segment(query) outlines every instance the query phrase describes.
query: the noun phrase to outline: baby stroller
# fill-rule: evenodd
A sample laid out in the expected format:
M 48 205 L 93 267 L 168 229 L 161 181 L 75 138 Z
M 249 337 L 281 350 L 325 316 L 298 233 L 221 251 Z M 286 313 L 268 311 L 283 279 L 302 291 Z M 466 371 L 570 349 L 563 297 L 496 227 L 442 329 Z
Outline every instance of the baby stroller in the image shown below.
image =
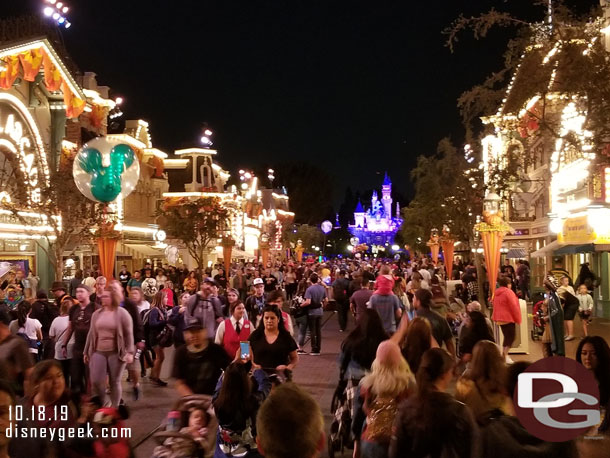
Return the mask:
M 212 404 L 212 397 L 207 395 L 190 395 L 179 399 L 174 406 L 174 411 L 180 412 L 180 416 L 178 428 L 170 428 L 167 420 L 164 420 L 160 431 L 156 432 L 153 436 L 159 445 L 156 446 L 153 452 L 152 458 L 185 458 L 189 457 L 208 458 L 213 457 L 215 449 L 218 424 L 215 417 Z M 196 409 L 200 409 L 207 413 L 207 441 L 198 441 L 186 432 L 182 432 L 182 428 L 188 426 L 190 412 Z
M 334 458 L 336 453 L 343 455 L 345 448 L 353 448 L 352 422 L 354 406 L 354 398 L 357 386 L 353 383 L 351 379 L 347 380 L 341 379 L 336 389 L 331 402 L 331 413 L 333 417 L 327 442 L 328 448 L 328 454 L 330 458 Z
M 542 300 L 535 303 L 532 314 L 533 316 L 533 325 L 531 333 L 532 340 L 536 341 L 541 339 L 542 334 L 543 335 L 545 326 L 544 321 L 544 315 L 542 310 L 542 306 L 544 302 Z

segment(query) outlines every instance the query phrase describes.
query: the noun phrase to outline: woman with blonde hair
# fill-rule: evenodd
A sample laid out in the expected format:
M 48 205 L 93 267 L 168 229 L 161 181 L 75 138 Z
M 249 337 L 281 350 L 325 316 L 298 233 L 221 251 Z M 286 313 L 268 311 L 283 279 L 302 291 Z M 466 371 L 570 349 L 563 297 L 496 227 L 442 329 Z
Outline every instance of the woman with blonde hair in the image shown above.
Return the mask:
M 121 298 L 117 293 L 110 288 L 105 288 L 100 297 L 102 307 L 94 312 L 91 318 L 91 326 L 87 338 L 84 350 L 84 362 L 89 365 L 90 378 L 93 394 L 99 396 L 103 406 L 106 401 L 106 381 L 109 377 L 110 396 L 113 409 L 118 407 L 122 394 L 121 377 L 126 365 L 133 361 L 134 351 L 133 325 L 131 316 L 125 309 L 119 306 Z
M 488 340 L 481 340 L 474 346 L 471 363 L 467 371 L 458 379 L 456 389 L 456 399 L 467 404 L 477 419 L 494 410 L 500 410 L 506 415 L 514 415 L 511 398 L 506 391 L 505 384 L 506 378 L 506 366 L 503 358 L 496 344 Z
M 387 457 L 392 431 L 392 425 L 400 402 L 405 399 L 415 391 L 415 378 L 401 352 L 399 345 L 389 339 L 379 344 L 375 359 L 372 364 L 370 372 L 360 381 L 360 397 L 362 401 L 362 407 L 366 415 L 366 420 L 361 437 L 360 444 L 356 443 L 355 456 Z

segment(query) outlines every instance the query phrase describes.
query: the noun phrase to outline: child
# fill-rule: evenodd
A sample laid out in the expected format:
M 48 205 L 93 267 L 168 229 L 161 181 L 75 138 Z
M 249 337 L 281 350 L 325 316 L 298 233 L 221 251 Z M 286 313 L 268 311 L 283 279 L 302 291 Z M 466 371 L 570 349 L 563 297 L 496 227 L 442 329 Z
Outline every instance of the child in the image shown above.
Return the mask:
M 587 284 L 581 284 L 578 289 L 577 297 L 579 301 L 578 313 L 582 322 L 584 337 L 588 336 L 588 325 L 591 321 L 591 317 L 593 306 L 594 306 L 592 297 L 588 292 Z
M 374 293 L 382 295 L 393 295 L 394 282 L 394 278 L 392 277 L 390 267 L 387 265 L 383 265 L 379 271 L 379 275 L 376 279 L 375 285 L 377 289 Z
M 210 414 L 201 408 L 197 407 L 189 412 L 188 426 L 181 428 L 178 433 L 173 433 L 169 432 L 159 437 L 166 437 L 163 441 L 162 445 L 157 446 L 153 452 L 153 458 L 170 458 L 178 456 L 182 457 L 193 456 L 203 456 L 209 449 L 211 445 L 209 438 L 210 437 L 208 425 L 210 421 Z

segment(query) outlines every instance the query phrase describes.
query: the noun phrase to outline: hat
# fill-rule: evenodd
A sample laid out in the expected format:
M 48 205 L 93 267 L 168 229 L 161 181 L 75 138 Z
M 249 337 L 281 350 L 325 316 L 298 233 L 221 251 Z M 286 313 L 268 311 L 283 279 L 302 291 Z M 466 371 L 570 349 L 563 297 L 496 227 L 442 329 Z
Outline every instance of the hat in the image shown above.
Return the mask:
M 198 319 L 194 317 L 189 318 L 185 320 L 185 325 L 184 330 L 195 330 L 204 329 L 203 325 L 202 324 Z
M 86 284 L 84 283 L 82 283 L 80 284 L 74 288 L 75 290 L 80 289 L 86 290 L 89 295 L 91 295 L 93 292 L 92 288 Z
M 255 278 L 253 281 L 253 285 L 263 285 L 264 283 L 262 278 Z
M 205 283 L 211 284 L 218 287 L 219 285 L 214 279 L 210 277 L 206 277 L 203 281 Z
M 60 281 L 56 281 L 52 283 L 52 287 L 50 289 L 51 292 L 56 292 L 54 291 L 62 290 L 66 293 L 67 289 L 64 283 Z

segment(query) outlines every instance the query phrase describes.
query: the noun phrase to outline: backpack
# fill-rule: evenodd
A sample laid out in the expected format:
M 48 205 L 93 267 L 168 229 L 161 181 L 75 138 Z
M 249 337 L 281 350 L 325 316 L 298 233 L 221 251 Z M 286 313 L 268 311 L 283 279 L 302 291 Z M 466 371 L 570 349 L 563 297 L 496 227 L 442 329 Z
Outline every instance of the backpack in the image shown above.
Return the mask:
M 392 426 L 398 410 L 398 403 L 396 398 L 380 398 L 376 397 L 371 403 L 368 415 L 366 421 L 366 434 L 368 439 L 374 442 L 384 444 L 389 443 L 392 435 Z
M 153 308 L 148 308 L 150 309 L 143 310 L 140 315 L 143 329 L 144 331 L 144 336 L 148 336 L 150 327 L 149 324 L 150 313 L 152 309 Z

